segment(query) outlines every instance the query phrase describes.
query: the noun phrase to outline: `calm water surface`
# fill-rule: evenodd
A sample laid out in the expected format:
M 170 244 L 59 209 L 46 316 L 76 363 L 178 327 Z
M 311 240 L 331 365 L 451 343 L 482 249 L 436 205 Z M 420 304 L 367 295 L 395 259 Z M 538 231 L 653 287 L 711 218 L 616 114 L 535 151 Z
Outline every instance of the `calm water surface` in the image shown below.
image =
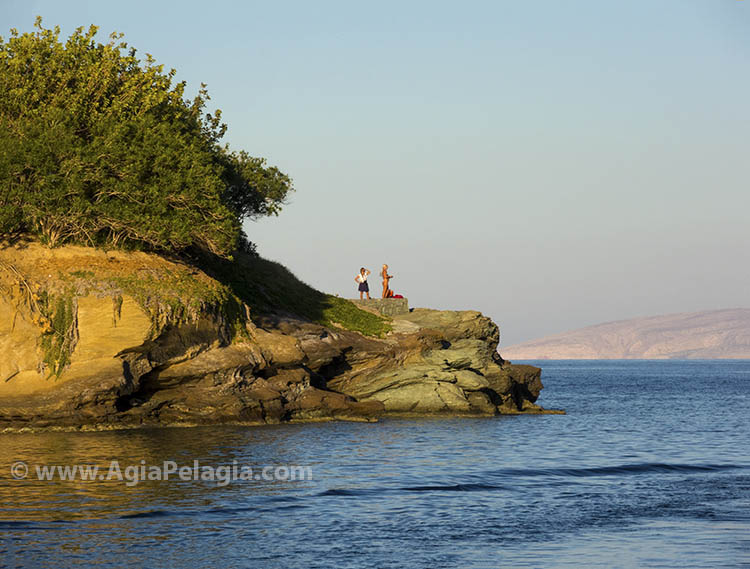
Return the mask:
M 107 432 L 0 435 L 0 567 L 380 567 L 750 567 L 750 361 L 700 362 L 597 362 L 541 362 L 545 387 L 540 404 L 567 409 L 567 416 L 528 416 L 475 419 L 386 420 L 376 424 L 336 423 L 245 428 L 202 428 Z M 181 465 L 265 465 L 309 465 L 314 478 L 301 481 L 237 481 L 223 487 L 209 481 L 147 481 L 131 486 L 119 481 L 38 481 L 34 473 L 35 465 L 92 464 L 107 469 L 113 459 L 121 465 L 160 465 L 167 459 Z M 12 480 L 9 465 L 24 460 L 31 470 L 26 480 Z

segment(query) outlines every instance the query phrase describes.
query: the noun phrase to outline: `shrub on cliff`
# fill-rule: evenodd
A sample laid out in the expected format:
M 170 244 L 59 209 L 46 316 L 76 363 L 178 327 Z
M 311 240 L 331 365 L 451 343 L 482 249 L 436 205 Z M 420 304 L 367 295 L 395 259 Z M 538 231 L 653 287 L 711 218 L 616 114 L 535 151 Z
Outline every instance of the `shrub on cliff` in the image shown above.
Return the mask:
M 225 256 L 242 241 L 241 220 L 250 217 L 277 214 L 292 188 L 290 177 L 243 152 L 233 152 L 219 143 L 225 131 L 220 112 L 205 113 L 208 95 L 204 84 L 192 100 L 184 99 L 185 82 L 173 84 L 174 70 L 165 73 L 149 54 L 142 62 L 117 33 L 105 44 L 95 42 L 97 27 L 78 28 L 64 44 L 59 40 L 60 28 L 44 29 L 38 17 L 33 33 L 20 34 L 14 29 L 7 41 L 0 37 L 0 234 L 30 232 L 52 246 L 70 241 L 92 244 L 135 244 L 154 249 L 181 249 L 193 245 Z

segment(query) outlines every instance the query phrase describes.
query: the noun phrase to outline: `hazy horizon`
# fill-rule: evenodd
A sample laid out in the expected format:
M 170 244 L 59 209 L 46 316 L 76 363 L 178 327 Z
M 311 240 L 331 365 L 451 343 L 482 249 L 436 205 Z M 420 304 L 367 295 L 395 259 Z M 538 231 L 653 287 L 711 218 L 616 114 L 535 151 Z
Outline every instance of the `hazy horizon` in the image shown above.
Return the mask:
M 474 3 L 456 5 L 429 3 L 354 5 L 347 3 L 243 3 L 186 1 L 172 7 L 142 0 L 126 3 L 10 1 L 0 6 L 1 35 L 6 38 L 11 27 L 30 32 L 37 14 L 48 28 L 59 24 L 65 37 L 77 26 L 100 25 L 100 42 L 117 29 L 143 58 L 147 52 L 187 81 L 191 93 L 204 81 L 228 128 L 226 141 L 276 165 L 293 177 L 297 191 L 279 217 L 247 224 L 247 231 L 263 256 L 284 263 L 301 279 L 325 291 L 348 297 L 356 296 L 355 274 L 361 265 L 372 269 L 376 294 L 380 264 L 390 264 L 395 292 L 408 297 L 412 306 L 480 310 L 500 324 L 504 346 L 594 324 L 643 316 L 749 306 L 748 221 L 750 165 L 746 140 L 750 119 L 750 3 L 731 0 L 722 1 Z

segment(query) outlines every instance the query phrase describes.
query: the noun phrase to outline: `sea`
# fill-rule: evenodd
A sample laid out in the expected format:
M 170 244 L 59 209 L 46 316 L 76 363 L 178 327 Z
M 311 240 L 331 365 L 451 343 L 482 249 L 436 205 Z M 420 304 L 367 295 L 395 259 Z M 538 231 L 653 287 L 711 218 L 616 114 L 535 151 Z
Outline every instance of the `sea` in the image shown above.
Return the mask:
M 374 423 L 342 422 L 245 427 L 172 428 L 89 432 L 0 434 L 0 567 L 136 567 L 365 568 L 624 567 L 695 568 L 750 567 L 750 360 L 718 361 L 540 361 L 545 387 L 538 403 L 567 411 L 565 415 L 528 415 L 487 418 L 393 418 Z

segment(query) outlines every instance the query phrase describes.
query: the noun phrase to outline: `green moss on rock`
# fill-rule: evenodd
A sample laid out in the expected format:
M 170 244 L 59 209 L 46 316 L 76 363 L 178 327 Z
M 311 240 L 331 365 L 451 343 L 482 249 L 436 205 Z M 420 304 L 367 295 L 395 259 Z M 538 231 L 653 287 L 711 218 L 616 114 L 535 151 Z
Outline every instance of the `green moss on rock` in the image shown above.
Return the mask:
M 41 345 L 43 352 L 43 360 L 49 377 L 58 377 L 68 365 L 77 339 L 76 317 L 77 311 L 75 296 L 71 290 L 61 294 L 51 294 L 46 291 L 41 291 L 39 295 L 40 323 L 44 329 L 41 339 Z

